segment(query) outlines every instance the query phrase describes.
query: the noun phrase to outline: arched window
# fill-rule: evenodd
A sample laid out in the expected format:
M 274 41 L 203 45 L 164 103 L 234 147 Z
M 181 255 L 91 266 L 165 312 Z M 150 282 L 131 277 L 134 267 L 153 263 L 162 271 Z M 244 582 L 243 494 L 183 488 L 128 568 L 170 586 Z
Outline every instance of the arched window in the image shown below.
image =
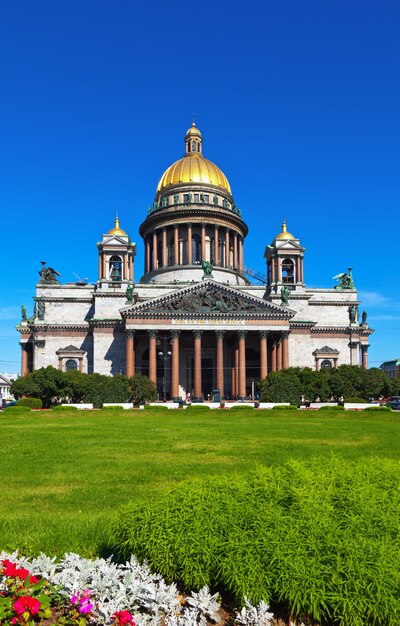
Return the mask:
M 321 369 L 332 369 L 332 362 L 330 360 L 326 359 L 324 359 L 321 363 Z
M 109 269 L 110 279 L 115 282 L 117 282 L 122 280 L 122 260 L 120 256 L 114 255 L 110 258 L 109 265 Z
M 289 258 L 285 258 L 282 263 L 282 282 L 285 283 L 294 283 L 294 264 L 293 260 Z
M 194 141 L 192 141 L 191 147 L 191 151 L 194 152 L 198 151 L 197 150 L 196 146 L 196 142 Z
M 192 260 L 193 264 L 200 264 L 201 262 L 201 240 L 199 235 L 195 234 L 192 238 Z
M 72 359 L 68 359 L 65 364 L 65 367 L 66 371 L 75 371 L 78 369 L 78 365 L 76 360 Z

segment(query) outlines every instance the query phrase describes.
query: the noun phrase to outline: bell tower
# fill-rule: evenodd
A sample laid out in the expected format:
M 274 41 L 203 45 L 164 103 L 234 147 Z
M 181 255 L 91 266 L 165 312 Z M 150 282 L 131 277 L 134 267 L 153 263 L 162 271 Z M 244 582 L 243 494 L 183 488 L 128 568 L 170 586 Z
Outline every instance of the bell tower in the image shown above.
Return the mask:
M 136 254 L 136 244 L 131 242 L 129 237 L 125 231 L 120 228 L 120 223 L 117 215 L 113 227 L 108 233 L 103 235 L 101 242 L 97 243 L 99 259 L 98 272 L 98 281 L 101 287 L 110 287 L 117 288 L 123 285 L 126 287 L 127 283 L 134 282 L 134 258 Z
M 277 293 L 284 286 L 292 290 L 304 287 L 304 254 L 305 248 L 301 246 L 300 241 L 287 231 L 287 226 L 284 218 L 282 225 L 282 231 L 276 236 L 271 244 L 267 246 L 264 254 L 267 264 L 267 276 L 269 291 Z

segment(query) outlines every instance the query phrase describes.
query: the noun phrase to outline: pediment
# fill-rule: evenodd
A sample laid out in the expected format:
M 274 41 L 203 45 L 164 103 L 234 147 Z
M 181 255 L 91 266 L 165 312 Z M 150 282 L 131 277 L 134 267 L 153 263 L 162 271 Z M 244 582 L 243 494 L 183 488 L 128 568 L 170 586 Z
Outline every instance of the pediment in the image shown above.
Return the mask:
M 102 241 L 102 245 L 111 246 L 124 246 L 126 247 L 129 243 L 129 238 L 126 236 L 104 236 Z
M 280 241 L 276 241 L 276 249 L 278 250 L 282 250 L 282 249 L 290 251 L 291 250 L 297 250 L 302 249 L 302 247 L 299 243 L 294 240 L 284 240 Z
M 226 286 L 209 279 L 203 282 L 176 290 L 167 295 L 158 297 L 146 302 L 141 302 L 121 310 L 122 317 L 149 317 L 149 316 L 182 318 L 209 317 L 235 318 L 252 317 L 263 319 L 273 319 L 290 320 L 296 313 L 285 307 L 276 305 L 268 301 L 246 294 L 235 288 Z

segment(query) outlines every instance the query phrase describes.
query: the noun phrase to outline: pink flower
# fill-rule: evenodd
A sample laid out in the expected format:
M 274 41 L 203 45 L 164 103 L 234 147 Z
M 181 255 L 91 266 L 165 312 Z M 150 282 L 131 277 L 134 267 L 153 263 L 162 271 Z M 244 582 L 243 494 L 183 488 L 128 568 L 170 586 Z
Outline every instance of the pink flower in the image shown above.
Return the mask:
M 78 609 L 79 613 L 90 613 L 94 605 L 90 601 L 90 597 L 91 591 L 87 590 L 81 593 L 79 592 L 75 595 L 71 597 L 71 604 L 79 604 Z

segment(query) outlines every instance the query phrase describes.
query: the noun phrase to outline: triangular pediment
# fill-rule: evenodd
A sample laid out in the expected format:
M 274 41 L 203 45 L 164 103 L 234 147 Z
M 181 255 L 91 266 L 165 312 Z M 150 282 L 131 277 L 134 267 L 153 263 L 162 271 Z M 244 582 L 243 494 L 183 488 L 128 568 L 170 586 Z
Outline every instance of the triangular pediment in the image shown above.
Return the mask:
M 129 243 L 129 238 L 126 236 L 109 236 L 105 235 L 104 237 L 103 235 L 102 245 L 111 246 L 124 246 L 126 247 Z
M 209 279 L 203 282 L 176 290 L 167 295 L 158 297 L 146 302 L 141 302 L 121 310 L 123 317 L 131 318 L 155 316 L 162 317 L 186 318 L 203 317 L 220 317 L 233 318 L 254 317 L 262 319 L 271 319 L 290 320 L 296 313 L 285 307 L 276 305 L 268 301 L 255 297 L 243 292 L 236 288 L 223 285 Z

